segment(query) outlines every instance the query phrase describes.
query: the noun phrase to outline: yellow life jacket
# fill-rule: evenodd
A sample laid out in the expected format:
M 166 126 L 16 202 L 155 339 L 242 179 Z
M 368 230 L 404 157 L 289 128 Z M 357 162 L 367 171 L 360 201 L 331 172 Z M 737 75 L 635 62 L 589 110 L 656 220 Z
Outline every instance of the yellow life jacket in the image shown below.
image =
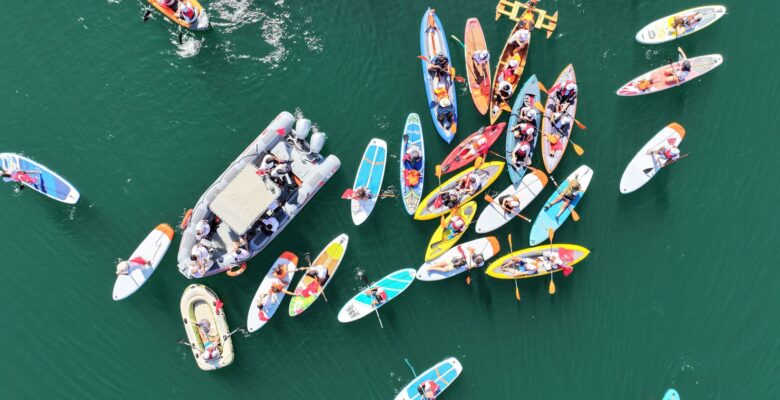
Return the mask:
M 448 97 L 448 92 L 446 88 L 447 87 L 443 88 L 434 88 L 434 94 L 436 95 L 437 101 L 442 99 Z

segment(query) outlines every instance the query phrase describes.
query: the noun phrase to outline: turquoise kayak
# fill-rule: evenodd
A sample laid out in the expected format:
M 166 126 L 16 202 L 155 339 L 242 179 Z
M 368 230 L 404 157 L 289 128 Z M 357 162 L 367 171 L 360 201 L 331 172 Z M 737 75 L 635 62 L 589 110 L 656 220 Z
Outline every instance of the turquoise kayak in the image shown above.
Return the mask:
M 556 216 L 561 210 L 563 206 L 563 201 L 558 202 L 547 210 L 543 207 L 540 211 L 532 226 L 530 236 L 530 245 L 535 246 L 549 239 L 548 229 L 551 228 L 555 231 L 566 221 L 571 213 L 571 210 L 575 208 L 585 193 L 593 176 L 593 172 L 587 165 L 582 165 L 563 181 L 559 183 L 559 187 L 550 197 L 545 203 L 545 206 L 554 201 L 569 185 L 570 180 L 576 178 L 580 183 L 581 189 L 578 195 L 571 201 L 570 205 L 557 219 Z
M 400 157 L 400 189 L 405 209 L 409 215 L 414 215 L 422 197 L 424 175 L 425 163 L 425 156 L 423 136 L 419 116 L 415 113 L 410 113 L 407 118 L 402 139 Z M 421 160 L 415 164 L 405 161 L 404 157 L 408 149 L 414 146 L 420 149 Z M 419 171 L 418 183 L 409 187 L 405 176 L 412 170 Z
M 378 281 L 370 285 L 368 289 L 379 288 L 384 290 L 387 296 L 385 300 L 376 306 L 372 304 L 372 297 L 365 293 L 367 289 L 363 289 L 345 304 L 340 311 L 338 315 L 338 320 L 343 323 L 351 322 L 373 313 L 375 309 L 379 308 L 386 304 L 398 296 L 409 287 L 415 279 L 416 274 L 416 270 L 410 268 L 406 268 L 394 272 L 384 277 Z
M 419 386 L 427 381 L 432 381 L 438 388 L 434 394 L 436 397 L 451 385 L 455 379 L 459 376 L 463 369 L 461 363 L 454 357 L 450 357 L 438 363 L 434 366 L 420 374 L 412 381 L 401 390 L 395 398 L 395 400 L 421 400 L 425 399 L 418 391 Z
M 519 110 L 525 105 L 535 108 L 533 105 L 541 100 L 537 77 L 533 74 L 523 85 L 519 94 L 515 100 L 510 117 L 506 137 L 506 145 L 505 152 L 507 163 L 507 171 L 513 184 L 518 185 L 528 169 L 525 165 L 517 166 L 512 162 L 512 153 L 516 144 L 516 140 L 511 131 L 518 123 Z M 541 113 L 537 113 L 535 125 L 536 129 L 528 158 L 531 159 L 539 136 L 539 129 L 541 125 Z
M 665 394 L 662 400 L 680 400 L 680 396 L 679 395 L 675 389 L 669 389 Z
M 446 78 L 438 82 L 445 85 L 452 109 L 452 120 L 450 125 L 444 127 L 437 117 L 439 107 L 436 94 L 434 93 L 433 80 L 432 76 L 428 71 L 428 61 L 422 59 L 422 65 L 425 89 L 429 108 L 432 116 L 433 122 L 439 135 L 448 143 L 452 141 L 457 129 L 457 113 L 456 90 L 451 74 L 448 74 Z M 444 32 L 442 24 L 434 10 L 428 8 L 422 19 L 420 31 L 420 35 L 421 55 L 428 60 L 432 60 L 438 54 L 443 54 L 449 61 L 450 70 L 452 71 L 452 61 L 448 47 L 446 34 Z
M 28 173 L 28 181 L 23 181 L 22 184 L 52 199 L 69 204 L 74 204 L 80 199 L 80 194 L 75 187 L 59 175 L 45 166 L 19 154 L 11 153 L 0 153 L 0 164 L 4 170 L 9 172 L 16 171 L 23 171 Z M 10 180 L 7 177 L 3 180 Z

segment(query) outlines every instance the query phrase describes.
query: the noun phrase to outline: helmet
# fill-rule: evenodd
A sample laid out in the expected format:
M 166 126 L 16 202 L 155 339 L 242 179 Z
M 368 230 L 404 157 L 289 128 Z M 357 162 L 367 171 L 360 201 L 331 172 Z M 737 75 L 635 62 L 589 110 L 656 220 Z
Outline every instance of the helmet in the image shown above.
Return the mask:
M 576 83 L 572 82 L 568 82 L 565 87 L 566 90 L 570 91 L 574 91 L 578 88 L 577 87 Z
M 513 59 L 509 61 L 509 67 L 511 68 L 515 68 L 519 66 L 519 62 L 515 59 Z
M 439 106 L 444 107 L 449 107 L 451 104 L 451 100 L 450 102 L 449 98 L 444 98 L 439 101 Z

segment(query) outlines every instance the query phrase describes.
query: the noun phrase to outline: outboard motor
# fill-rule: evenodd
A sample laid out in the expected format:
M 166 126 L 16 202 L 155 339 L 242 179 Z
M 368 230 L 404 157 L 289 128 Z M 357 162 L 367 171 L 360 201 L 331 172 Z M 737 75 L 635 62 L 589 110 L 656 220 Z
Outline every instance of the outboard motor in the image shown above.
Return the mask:
M 310 152 L 312 153 L 319 154 L 323 147 L 327 138 L 326 133 L 317 131 L 312 134 L 310 142 Z
M 311 129 L 312 123 L 309 119 L 302 118 L 295 121 L 294 133 L 297 140 L 299 142 L 305 141 Z

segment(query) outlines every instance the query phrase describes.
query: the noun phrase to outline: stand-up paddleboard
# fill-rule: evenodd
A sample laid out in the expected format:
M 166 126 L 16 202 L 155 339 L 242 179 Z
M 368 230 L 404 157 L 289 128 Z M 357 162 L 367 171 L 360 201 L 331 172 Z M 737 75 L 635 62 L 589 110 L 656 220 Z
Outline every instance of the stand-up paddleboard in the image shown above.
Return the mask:
M 217 295 L 209 288 L 203 285 L 192 284 L 185 289 L 180 302 L 180 308 L 182 319 L 193 354 L 199 368 L 206 371 L 219 369 L 229 365 L 233 362 L 235 356 L 229 329 L 221 302 Z M 208 350 L 214 348 L 218 349 L 218 354 Z
M 415 278 L 416 271 L 411 268 L 405 268 L 394 272 L 384 277 L 378 281 L 363 289 L 343 306 L 338 315 L 338 320 L 343 323 L 352 322 L 373 313 L 377 309 L 381 307 L 398 296 L 411 285 Z M 386 299 L 379 304 L 373 305 L 372 302 L 374 300 L 369 291 L 375 288 L 379 288 L 383 289 L 386 295 Z
M 208 29 L 210 26 L 207 13 L 197 0 L 185 0 L 184 3 L 189 3 L 194 9 L 196 14 L 194 22 L 187 22 L 184 18 L 177 16 L 175 11 L 168 7 L 162 5 L 160 0 L 147 0 L 149 3 L 171 21 L 187 29 L 195 31 L 202 31 Z
M 523 19 L 517 22 L 507 38 L 497 64 L 492 84 L 492 91 L 490 105 L 490 120 L 491 124 L 495 123 L 504 111 L 497 95 L 500 83 L 504 80 L 502 77 L 504 73 L 509 67 L 510 60 L 513 56 L 513 50 L 517 47 L 509 45 L 508 40 L 527 23 L 525 17 L 528 15 L 529 11 L 523 13 Z M 528 44 L 518 54 L 520 60 L 517 68 L 515 69 L 513 81 L 510 82 L 514 93 L 520 81 L 528 56 L 531 38 L 529 37 Z M 530 18 L 533 18 L 533 13 L 530 13 Z
M 460 362 L 455 357 L 450 357 L 438 363 L 432 367 L 418 375 L 415 379 L 405 386 L 397 395 L 394 400 L 424 400 L 425 398 L 418 391 L 419 386 L 427 381 L 431 381 L 439 387 L 436 395 L 438 399 L 440 393 L 447 389 L 460 374 L 463 368 Z
M 520 109 L 525 106 L 535 109 L 535 103 L 541 101 L 541 97 L 537 77 L 533 75 L 524 83 L 518 96 L 515 100 L 509 120 L 506 138 L 505 155 L 507 162 L 507 171 L 513 184 L 518 184 L 521 180 L 528 169 L 522 160 L 518 160 L 520 165 L 516 165 L 513 161 L 513 152 L 517 143 L 515 137 L 511 132 L 518 123 L 518 117 Z M 538 140 L 541 124 L 542 114 L 537 111 L 535 122 L 535 130 L 528 155 L 526 159 L 531 160 Z
M 458 206 L 464 204 L 473 199 L 488 187 L 497 179 L 504 167 L 505 163 L 501 161 L 494 161 L 482 164 L 479 169 L 472 167 L 462 171 L 435 189 L 424 198 L 415 213 L 414 219 L 421 220 L 428 220 L 436 218 L 450 211 L 450 210 L 441 200 L 441 194 L 457 187 L 460 179 L 471 173 L 476 173 L 480 178 L 479 188 L 473 193 L 469 195 L 461 195 L 458 200 Z
M 386 164 L 387 146 L 385 141 L 380 139 L 374 138 L 370 142 L 363 154 L 353 187 L 353 193 L 361 186 L 369 189 L 372 196 L 370 199 L 351 199 L 351 209 L 352 219 L 355 225 L 360 225 L 367 219 L 373 209 L 380 194 L 381 187 Z
M 292 297 L 289 306 L 289 315 L 294 316 L 299 315 L 311 306 L 317 299 L 328 285 L 343 259 L 348 243 L 349 239 L 346 234 L 341 234 L 330 242 L 320 253 L 312 263 L 312 266 L 325 266 L 329 272 L 326 281 L 321 285 L 311 276 L 304 274 L 299 281 L 294 292 L 296 295 Z
M 661 18 L 649 24 L 640 30 L 636 35 L 636 40 L 641 43 L 646 44 L 658 44 L 672 41 L 699 31 L 711 25 L 726 14 L 726 7 L 719 5 L 709 5 L 689 9 Z M 679 33 L 675 26 L 675 21 L 678 17 L 692 22 L 683 26 L 684 31 Z M 695 18 L 700 18 L 696 23 Z
M 464 43 L 465 61 L 470 92 L 473 101 L 479 113 L 485 115 L 489 108 L 491 89 L 491 82 L 489 60 L 481 65 L 476 63 L 473 57 L 475 53 L 488 50 L 485 39 L 480 23 L 477 18 L 469 18 L 466 23 L 464 38 Z
M 711 71 L 723 63 L 723 57 L 719 54 L 711 54 L 678 61 L 671 64 L 660 67 L 636 77 L 621 87 L 616 93 L 620 96 L 639 96 L 653 93 L 676 87 L 693 80 Z M 691 69 L 684 80 L 679 80 L 676 74 L 683 66 L 684 61 L 688 61 L 691 65 Z M 668 73 L 674 71 L 674 76 Z
M 558 218 L 555 216 L 560 212 L 564 202 L 560 201 L 546 210 L 542 208 L 539 213 L 533 224 L 530 235 L 530 243 L 531 247 L 548 240 L 548 229 L 557 230 L 568 218 L 571 213 L 571 210 L 575 208 L 585 193 L 593 176 L 593 171 L 587 165 L 582 165 L 570 175 L 562 182 L 560 182 L 559 187 L 544 204 L 547 205 L 554 201 L 569 185 L 571 179 L 575 178 L 579 181 L 581 188 L 579 193 Z
M 475 201 L 470 201 L 450 214 L 445 220 L 444 227 L 448 226 L 452 218 L 457 215 L 463 220 L 465 224 L 462 230 L 449 239 L 449 230 L 447 230 L 440 224 L 430 239 L 425 256 L 425 261 L 433 259 L 450 249 L 466 232 L 476 214 L 477 204 Z
M 80 199 L 80 194 L 75 187 L 59 175 L 45 166 L 22 155 L 11 153 L 0 153 L 0 164 L 4 170 L 9 172 L 18 171 L 24 171 L 28 173 L 30 180 L 24 180 L 20 182 L 27 187 L 55 200 L 69 204 L 74 204 Z
M 151 232 L 131 255 L 126 262 L 129 267 L 126 274 L 117 275 L 113 291 L 113 299 L 116 301 L 126 298 L 137 291 L 152 275 L 163 258 L 174 236 L 174 230 L 167 224 L 160 224 Z M 143 261 L 149 261 L 150 265 L 145 265 Z
M 647 152 L 656 151 L 662 147 L 671 145 L 679 147 L 685 135 L 685 130 L 679 123 L 671 123 L 664 128 L 649 141 L 642 148 L 634 157 L 627 166 L 622 176 L 620 184 L 620 189 L 621 193 L 629 193 L 638 189 L 648 182 L 660 171 L 663 166 L 651 155 Z
M 451 101 L 452 111 L 452 118 L 451 125 L 445 127 L 438 119 L 438 102 L 432 75 L 428 73 L 428 61 L 422 60 L 425 90 L 432 119 L 438 133 L 447 143 L 451 142 L 457 130 L 458 115 L 457 108 L 456 89 L 452 77 L 454 71 L 445 33 L 441 22 L 433 9 L 428 8 L 422 19 L 420 33 L 421 55 L 431 61 L 441 52 L 449 60 L 450 74 L 436 82 L 444 84 L 447 91 L 447 98 Z
M 440 165 L 442 174 L 452 172 L 466 165 L 473 163 L 478 156 L 485 157 L 489 149 L 502 133 L 506 123 L 502 122 L 497 124 L 484 127 L 473 133 L 453 149 Z
M 400 190 L 402 197 L 404 206 L 409 215 L 413 215 L 421 200 L 423 191 L 425 163 L 425 158 L 424 141 L 419 116 L 415 113 L 410 113 L 407 118 L 402 139 L 400 160 L 400 177 L 401 181 Z M 421 158 L 420 162 L 414 165 L 404 160 L 404 156 L 409 148 L 414 146 L 419 147 Z M 412 184 L 416 178 L 416 184 Z M 418 176 L 413 177 L 410 173 Z
M 273 283 L 281 281 L 285 290 L 287 290 L 293 278 L 296 268 L 298 260 L 297 256 L 291 252 L 285 250 L 274 263 L 260 284 L 258 289 L 253 298 L 248 312 L 247 321 L 247 331 L 253 332 L 263 327 L 270 319 L 279 307 L 285 295 L 283 292 L 271 293 L 270 289 Z M 280 266 L 286 270 L 284 278 L 280 280 L 275 276 L 274 271 L 277 266 Z M 257 303 L 264 296 L 268 296 L 268 300 L 264 306 L 262 311 L 258 308 Z
M 554 85 L 550 89 L 545 108 L 545 115 L 542 122 L 542 141 L 543 161 L 548 174 L 552 173 L 560 162 L 568 146 L 569 138 L 572 132 L 577 108 L 579 101 L 579 91 L 577 94 L 577 100 L 567 108 L 566 113 L 571 117 L 572 123 L 561 133 L 552 123 L 555 102 L 553 98 L 554 93 L 553 88 L 557 86 L 559 88 L 567 81 L 572 81 L 576 83 L 576 75 L 572 64 L 569 64 L 562 72 L 556 80 Z M 550 140 L 553 138 L 559 139 L 554 143 Z
M 500 258 L 493 262 L 486 268 L 485 273 L 489 276 L 498 279 L 522 279 L 543 276 L 563 270 L 564 269 L 554 265 L 551 265 L 549 270 L 542 267 L 535 270 L 529 270 L 518 268 L 513 259 L 532 259 L 543 256 L 547 257 L 551 251 L 559 257 L 566 267 L 572 267 L 582 261 L 589 255 L 590 251 L 582 246 L 570 244 L 553 244 L 552 246 L 548 245 L 543 245 L 515 251 Z
M 675 389 L 668 389 L 664 396 L 662 400 L 680 400 L 680 396 L 679 395 Z
M 480 265 L 474 265 L 474 256 L 480 256 L 486 262 L 500 251 L 500 246 L 496 237 L 491 236 L 470 241 L 456 246 L 434 259 L 424 263 L 417 271 L 417 279 L 424 281 L 436 281 L 445 279 L 459 274 L 471 268 L 477 267 Z M 455 265 L 455 262 L 461 263 L 465 259 L 465 264 L 459 267 Z
M 499 228 L 513 219 L 517 218 L 516 213 L 519 214 L 539 195 L 546 185 L 548 181 L 547 177 L 541 170 L 537 170 L 532 173 L 524 176 L 519 185 L 511 185 L 494 198 L 495 202 L 488 204 L 479 217 L 476 224 L 476 233 L 486 233 Z M 508 211 L 501 206 L 501 203 L 504 199 L 514 197 L 521 205 L 514 210 L 515 213 Z

